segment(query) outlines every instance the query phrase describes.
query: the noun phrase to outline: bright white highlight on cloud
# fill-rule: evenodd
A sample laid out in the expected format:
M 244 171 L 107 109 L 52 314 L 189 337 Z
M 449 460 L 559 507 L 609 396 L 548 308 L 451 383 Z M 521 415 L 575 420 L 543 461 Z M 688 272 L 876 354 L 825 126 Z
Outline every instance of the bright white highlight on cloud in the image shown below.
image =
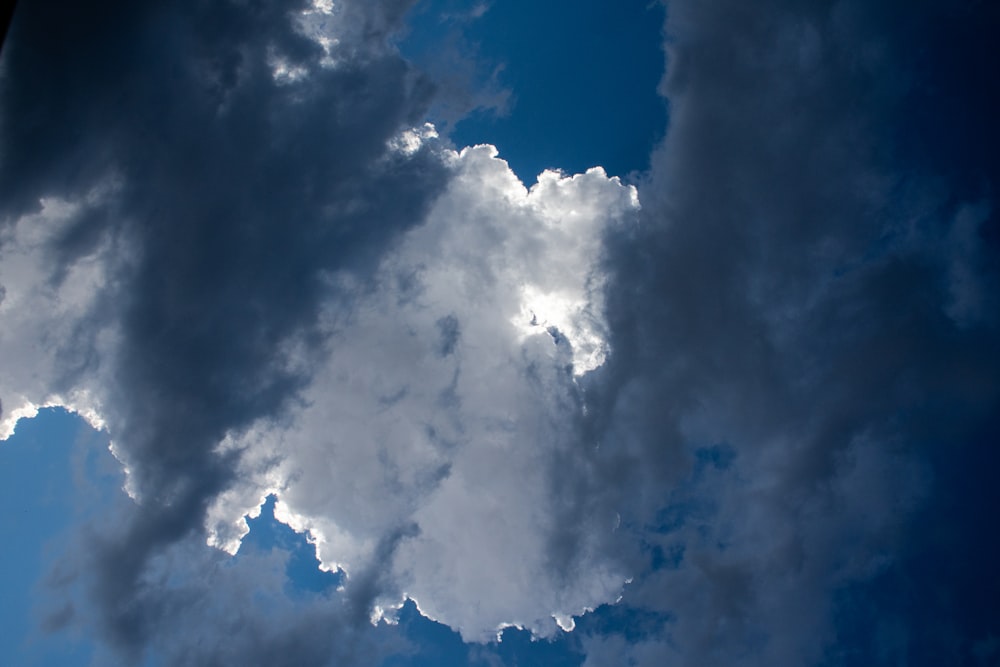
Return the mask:
M 290 426 L 264 427 L 235 444 L 249 448 L 244 462 L 246 483 L 225 494 L 211 511 L 212 541 L 233 551 L 246 529 L 241 516 L 257 507 L 265 493 L 278 492 L 277 516 L 299 530 L 310 530 L 325 568 L 343 567 L 351 577 L 369 567 L 388 535 L 398 537 L 384 564 L 398 593 L 418 601 L 422 612 L 459 630 L 467 640 L 492 640 L 499 626 L 518 625 L 543 636 L 573 626 L 572 615 L 617 598 L 625 577 L 599 558 L 593 543 L 580 544 L 565 572 L 550 560 L 551 541 L 558 532 L 553 483 L 556 457 L 580 446 L 576 423 L 583 409 L 575 378 L 601 364 L 605 352 L 601 265 L 602 233 L 638 208 L 636 192 L 598 168 L 570 177 L 547 171 L 530 190 L 524 187 L 491 145 L 446 153 L 455 177 L 423 225 L 409 232 L 383 262 L 370 291 L 341 275 L 330 279 L 356 296 L 349 308 L 332 305 L 325 315 L 329 333 L 329 360 L 316 376 Z M 433 136 L 425 127 L 401 138 L 397 150 L 410 151 Z M 399 596 L 379 601 L 383 610 L 399 606 Z M 609 535 L 614 517 L 594 518 Z
M 41 200 L 39 211 L 23 217 L 3 231 L 0 240 L 0 355 L 3 368 L 0 374 L 0 398 L 3 402 L 0 417 L 0 441 L 10 437 L 18 420 L 35 416 L 40 408 L 58 405 L 77 412 L 95 428 L 104 428 L 97 399 L 89 389 L 100 370 L 88 348 L 108 349 L 112 342 L 112 332 L 83 326 L 83 321 L 96 306 L 99 294 L 106 281 L 104 256 L 111 250 L 108 243 L 101 244 L 70 264 L 63 273 L 54 273 L 53 250 L 48 244 L 62 236 L 71 220 L 107 193 L 97 189 L 81 201 L 68 201 L 56 198 Z M 79 383 L 79 377 L 87 377 L 89 382 Z
M 308 75 L 308 71 L 305 67 L 290 65 L 288 61 L 273 54 L 269 61 L 272 71 L 272 76 L 277 83 L 282 84 L 293 83 L 302 79 Z
M 593 229 L 594 211 L 602 205 L 596 200 L 586 201 L 590 195 L 583 196 L 575 179 L 591 179 L 597 182 L 607 178 L 603 169 L 597 167 L 580 176 L 566 178 L 553 171 L 543 171 L 529 196 L 530 205 L 537 213 L 552 246 L 559 249 L 550 254 L 543 270 L 521 286 L 521 300 L 519 312 L 511 319 L 523 340 L 544 330 L 555 338 L 565 336 L 572 347 L 574 374 L 579 375 L 603 365 L 607 351 L 603 315 L 603 277 L 594 270 L 593 261 L 599 256 L 601 243 L 600 229 Z M 627 206 L 638 209 L 638 197 L 633 187 L 623 192 L 628 198 Z M 579 266 L 589 266 L 581 277 Z
M 405 155 L 412 155 L 418 151 L 427 141 L 438 138 L 438 134 L 433 124 L 429 123 L 425 123 L 421 128 L 413 128 L 405 130 L 395 137 L 389 143 L 389 148 Z

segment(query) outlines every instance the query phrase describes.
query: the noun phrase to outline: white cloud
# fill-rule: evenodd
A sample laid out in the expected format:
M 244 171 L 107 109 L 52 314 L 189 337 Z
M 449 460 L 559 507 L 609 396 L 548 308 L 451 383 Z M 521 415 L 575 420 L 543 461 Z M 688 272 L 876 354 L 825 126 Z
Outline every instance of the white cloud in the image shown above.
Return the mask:
M 79 201 L 51 198 L 43 199 L 37 212 L 23 216 L 13 224 L 0 230 L 0 314 L 0 356 L 3 360 L 3 372 L 0 376 L 0 441 L 12 435 L 18 419 L 34 417 L 39 408 L 60 405 L 78 413 L 97 429 L 103 428 L 98 399 L 94 391 L 93 376 L 98 373 L 97 350 L 112 345 L 114 332 L 84 326 L 84 321 L 93 310 L 107 280 L 104 256 L 111 248 L 108 240 L 65 267 L 65 273 L 54 273 L 53 242 L 62 236 L 74 220 L 108 193 L 109 186 L 90 193 Z M 72 375 L 86 371 L 92 381 L 76 383 Z
M 400 133 L 389 141 L 389 148 L 404 155 L 413 155 L 428 141 L 439 137 L 436 129 L 432 123 L 425 123 L 422 127 L 407 129 Z
M 454 176 L 423 225 L 409 231 L 383 260 L 372 284 L 362 284 L 348 273 L 329 276 L 334 293 L 352 292 L 350 299 L 330 299 L 323 313 L 329 353 L 295 413 L 284 423 L 262 422 L 248 432 L 232 435 L 219 447 L 243 449 L 239 482 L 219 496 L 209 512 L 210 543 L 233 553 L 246 531 L 243 515 L 255 515 L 265 495 L 277 492 L 276 517 L 297 529 L 310 531 L 325 569 L 345 568 L 350 578 L 376 568 L 386 574 L 378 609 L 390 616 L 404 595 L 416 600 L 424 613 L 459 630 L 466 639 L 488 641 L 509 624 L 546 636 L 574 626 L 572 616 L 618 598 L 626 576 L 598 555 L 596 544 L 615 528 L 610 517 L 594 518 L 600 529 L 575 546 L 573 562 L 563 564 L 552 557 L 552 543 L 560 532 L 554 485 L 557 458 L 580 446 L 578 426 L 583 406 L 576 380 L 601 364 L 607 351 L 601 269 L 603 234 L 638 209 L 637 192 L 597 168 L 573 177 L 545 171 L 531 190 L 523 186 L 492 146 L 476 146 L 457 152 L 438 147 Z M 5 360 L 0 396 L 4 403 L 2 435 L 9 435 L 18 419 L 45 405 L 65 405 L 102 428 L 102 407 L 114 414 L 107 371 L 117 357 L 116 318 L 99 318 L 113 273 L 126 255 L 112 234 L 68 260 L 52 261 L 64 234 L 113 190 L 95 191 L 78 201 L 44 199 L 40 210 L 7 227 L 2 245 L 0 354 Z M 438 137 L 430 126 L 402 134 L 394 149 L 411 154 Z M 392 534 L 406 534 L 384 562 L 376 562 L 381 544 Z M 52 266 L 67 267 L 65 275 L 52 275 Z
M 280 494 L 275 515 L 297 529 L 311 531 L 326 568 L 343 567 L 350 575 L 369 565 L 383 537 L 415 525 L 419 532 L 400 541 L 387 568 L 396 591 L 418 601 L 422 612 L 459 630 L 466 639 L 490 640 L 502 625 L 519 625 L 544 636 L 572 625 L 570 616 L 618 597 L 624 577 L 582 544 L 571 571 L 561 571 L 549 556 L 558 514 L 552 511 L 554 456 L 579 445 L 575 424 L 582 409 L 574 378 L 600 364 L 605 353 L 601 265 L 602 234 L 638 207 L 636 192 L 598 169 L 570 177 L 547 171 L 529 191 L 489 145 L 446 152 L 455 176 L 423 225 L 409 232 L 383 262 L 374 285 L 346 311 L 332 305 L 325 314 L 330 339 L 327 365 L 318 371 L 292 424 L 266 428 L 235 443 L 248 448 L 243 464 L 246 481 L 223 496 L 210 513 L 215 543 L 233 550 L 241 534 L 240 517 L 271 490 Z M 415 142 L 434 138 L 426 132 L 408 134 Z M 399 603 L 397 597 L 379 602 L 386 610 Z

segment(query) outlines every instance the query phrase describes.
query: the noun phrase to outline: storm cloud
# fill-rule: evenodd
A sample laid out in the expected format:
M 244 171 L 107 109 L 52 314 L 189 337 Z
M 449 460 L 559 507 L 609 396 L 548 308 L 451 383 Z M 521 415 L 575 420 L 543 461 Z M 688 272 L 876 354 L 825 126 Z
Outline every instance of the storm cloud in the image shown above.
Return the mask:
M 640 546 L 632 556 L 646 573 L 627 589 L 622 603 L 647 616 L 638 642 L 599 638 L 587 643 L 590 665 L 622 663 L 624 653 L 640 664 L 976 664 L 974 647 L 995 633 L 998 610 L 971 584 L 940 580 L 925 569 L 929 558 L 947 571 L 968 553 L 996 553 L 996 541 L 982 532 L 983 506 L 997 506 L 996 494 L 971 474 L 966 489 L 954 471 L 991 458 L 998 394 L 996 156 L 996 89 L 984 62 L 989 25 L 996 27 L 996 9 L 980 5 L 827 3 L 677 3 L 668 3 L 667 74 L 662 85 L 671 109 L 669 135 L 654 155 L 648 182 L 641 184 L 642 222 L 632 236 L 611 237 L 609 311 L 611 356 L 594 425 L 603 442 L 583 498 L 611 490 Z M 947 544 L 931 548 L 925 536 L 939 521 L 953 525 Z M 943 147 L 940 123 L 975 122 Z M 969 116 L 955 119 L 955 95 L 967 98 Z M 962 38 L 942 43 L 941 30 L 958 31 Z M 853 618 L 860 607 L 871 621 L 867 629 Z M 988 570 L 978 570 L 979 586 L 992 586 Z M 906 609 L 904 599 L 916 599 L 925 609 Z M 939 599 L 929 592 L 940 586 L 950 592 Z
M 206 504 L 231 483 L 236 456 L 216 451 L 225 435 L 246 429 L 256 419 L 279 417 L 307 383 L 319 340 L 319 302 L 336 291 L 328 276 L 340 270 L 366 281 L 381 252 L 397 233 L 417 223 L 448 179 L 439 158 L 425 151 L 401 152 L 388 144 L 400 131 L 421 120 L 433 88 L 384 43 L 406 4 L 382 3 L 294 6 L 287 3 L 106 3 L 92 7 L 56 2 L 26 2 L 18 9 L 4 53 L 2 167 L 5 334 L 28 353 L 5 370 L 3 408 L 16 418 L 20 408 L 65 401 L 101 416 L 112 435 L 139 507 L 116 535 L 102 539 L 94 586 L 108 638 L 126 648 L 142 647 L 152 624 L 140 582 L 151 557 L 204 525 Z
M 541 640 L 570 636 L 576 662 L 586 665 L 766 665 L 993 664 L 1000 642 L 993 520 L 1000 386 L 997 83 L 988 62 L 1000 15 L 988 2 L 665 2 L 663 95 L 670 123 L 645 172 L 626 183 L 598 166 L 576 175 L 548 170 L 526 185 L 510 169 L 499 146 L 456 147 L 428 121 L 446 108 L 448 124 L 496 81 L 472 82 L 483 63 L 464 62 L 445 86 L 472 88 L 458 108 L 396 50 L 411 2 L 104 2 L 90 7 L 40 0 L 20 3 L 0 63 L 0 314 L 2 436 L 41 405 L 67 405 L 109 432 L 127 491 L 102 522 L 80 530 L 73 556 L 52 573 L 51 589 L 68 600 L 48 623 L 97 633 L 118 659 L 138 663 L 149 655 L 171 664 L 374 664 L 412 649 L 394 624 L 407 601 L 471 642 L 488 643 L 512 625 Z M 307 596 L 287 590 L 282 552 L 244 550 L 248 523 L 272 494 L 276 519 L 307 535 L 341 588 Z M 489 12 L 485 3 L 467 10 L 470 22 Z M 446 53 L 469 47 L 456 35 Z

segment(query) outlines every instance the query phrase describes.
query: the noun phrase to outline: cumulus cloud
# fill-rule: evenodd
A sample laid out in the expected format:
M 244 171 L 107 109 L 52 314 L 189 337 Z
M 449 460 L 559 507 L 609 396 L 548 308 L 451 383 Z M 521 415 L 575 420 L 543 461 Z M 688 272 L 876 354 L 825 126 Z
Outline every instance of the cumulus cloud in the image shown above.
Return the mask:
M 384 536 L 404 531 L 388 565 L 392 587 L 383 593 L 385 608 L 401 602 L 400 594 L 416 600 L 424 613 L 461 631 L 466 639 L 487 640 L 505 623 L 525 627 L 545 636 L 555 632 L 553 613 L 565 618 L 616 598 L 625 576 L 587 544 L 566 563 L 553 560 L 548 543 L 559 517 L 552 511 L 556 459 L 580 447 L 579 425 L 585 405 L 576 378 L 602 364 L 605 347 L 601 242 L 606 232 L 629 225 L 638 208 L 636 192 L 597 168 L 571 177 L 546 171 L 528 191 L 489 145 L 445 152 L 454 176 L 423 224 L 407 233 L 384 259 L 374 280 L 346 309 L 332 308 L 325 313 L 329 354 L 288 423 L 235 444 L 245 450 L 247 488 L 236 485 L 212 511 L 220 521 L 213 540 L 231 549 L 237 545 L 247 501 L 255 505 L 271 490 L 279 493 L 278 515 L 300 530 L 310 530 L 326 567 L 346 569 L 348 576 L 371 561 Z M 604 516 L 590 528 L 609 535 L 614 522 Z
M 935 3 L 676 2 L 668 5 L 666 95 L 671 126 L 637 192 L 598 168 L 573 176 L 549 170 L 528 190 L 489 145 L 455 150 L 423 121 L 435 91 L 391 46 L 409 2 L 104 4 L 102 12 L 52 0 L 19 9 L 0 63 L 0 274 L 2 434 L 37 405 L 69 404 L 109 430 L 133 495 L 111 528 L 90 539 L 76 574 L 103 638 L 130 658 L 152 648 L 170 664 L 373 663 L 397 638 L 384 622 L 407 597 L 468 640 L 486 641 L 508 624 L 546 638 L 577 624 L 587 665 L 896 664 L 918 655 L 929 664 L 986 660 L 995 642 L 997 614 L 976 596 L 997 586 L 948 565 L 960 551 L 983 576 L 994 545 L 980 531 L 997 492 L 983 471 L 994 468 L 998 388 L 996 159 L 995 96 L 978 98 L 937 61 L 975 74 L 997 13 L 978 5 L 949 10 Z M 324 568 L 345 570 L 344 590 L 300 604 L 282 593 L 279 556 L 229 560 L 266 495 L 277 495 L 276 517 L 313 537 Z M 941 143 L 929 130 L 963 118 L 977 131 Z M 940 566 L 947 596 L 931 585 L 927 562 Z M 227 610 L 246 607 L 238 628 L 219 625 Z M 251 587 L 268 603 L 250 605 Z
M 638 194 L 598 168 L 573 176 L 547 171 L 529 191 L 488 145 L 452 151 L 420 119 L 432 90 L 385 42 L 407 6 L 406 2 L 244 6 L 226 3 L 165 8 L 110 7 L 114 20 L 49 2 L 20 12 L 5 60 L 2 183 L 18 196 L 4 201 L 5 352 L 21 360 L 3 384 L 7 430 L 34 405 L 66 403 L 108 428 L 135 503 L 113 529 L 88 542 L 86 582 L 104 638 L 131 656 L 166 646 L 185 604 L 213 586 L 190 581 L 184 594 L 152 585 L 164 577 L 184 583 L 194 576 L 172 552 L 186 549 L 208 519 L 210 542 L 234 552 L 242 533 L 242 516 L 276 491 L 279 518 L 314 535 L 323 564 L 347 570 L 343 618 L 355 621 L 414 598 L 426 613 L 482 641 L 510 623 L 549 636 L 574 615 L 617 597 L 626 575 L 595 548 L 615 527 L 609 516 L 592 517 L 593 535 L 556 552 L 559 460 L 578 448 L 585 405 L 578 380 L 602 365 L 608 352 L 601 261 L 604 235 L 633 223 Z M 183 663 L 186 641 L 166 653 Z M 220 592 L 219 604 L 239 604 Z

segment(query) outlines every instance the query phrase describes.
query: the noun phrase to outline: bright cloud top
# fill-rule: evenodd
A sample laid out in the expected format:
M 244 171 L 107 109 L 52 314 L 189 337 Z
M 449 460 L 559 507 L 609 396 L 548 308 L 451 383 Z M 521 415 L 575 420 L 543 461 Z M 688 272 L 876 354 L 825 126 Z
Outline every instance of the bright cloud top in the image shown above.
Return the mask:
M 405 595 L 419 601 L 422 612 L 461 631 L 466 639 L 487 640 L 503 625 L 517 625 L 547 636 L 556 630 L 554 614 L 569 628 L 569 616 L 617 598 L 625 578 L 583 545 L 570 571 L 555 571 L 549 552 L 556 514 L 551 511 L 555 455 L 579 445 L 577 422 L 584 408 L 574 378 L 600 364 L 606 351 L 600 269 L 602 234 L 638 209 L 637 192 L 596 168 L 572 177 L 547 171 L 527 190 L 492 147 L 483 145 L 445 154 L 455 176 L 423 225 L 409 232 L 385 259 L 370 290 L 344 279 L 341 288 L 364 292 L 349 310 L 328 309 L 329 356 L 289 427 L 265 426 L 237 444 L 247 447 L 242 484 L 224 494 L 211 512 L 212 542 L 233 551 L 246 528 L 241 516 L 256 509 L 265 493 L 278 492 L 277 516 L 299 530 L 310 530 L 325 568 L 343 567 L 351 577 L 380 557 L 388 557 L 393 591 L 379 604 L 390 609 Z M 391 554 L 382 553 L 387 536 L 396 536 Z M 614 523 L 608 519 L 600 532 L 610 533 Z

